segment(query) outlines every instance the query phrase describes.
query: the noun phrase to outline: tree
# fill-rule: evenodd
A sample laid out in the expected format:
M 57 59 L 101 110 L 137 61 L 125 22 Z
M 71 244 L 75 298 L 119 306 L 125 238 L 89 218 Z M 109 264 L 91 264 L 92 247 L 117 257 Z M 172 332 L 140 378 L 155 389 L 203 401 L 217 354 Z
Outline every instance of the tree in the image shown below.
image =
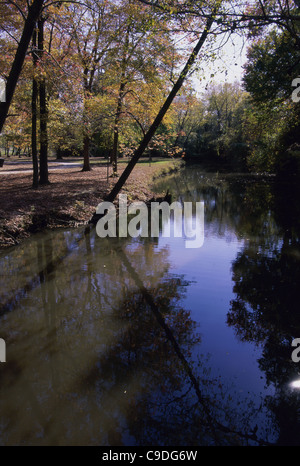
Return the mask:
M 251 95 L 255 102 L 268 102 L 278 100 L 282 101 L 291 97 L 292 89 L 292 82 L 295 77 L 299 76 L 300 72 L 300 48 L 298 49 L 294 39 L 287 31 L 281 32 L 273 28 L 265 37 L 261 37 L 254 42 L 248 50 L 247 57 L 247 62 L 244 67 L 245 71 L 243 81 L 246 89 Z
M 0 102 L 0 132 L 2 131 L 9 109 L 22 68 L 25 58 L 32 36 L 36 23 L 39 17 L 45 2 L 45 0 L 33 0 L 28 9 L 28 13 L 26 17 L 22 34 L 9 75 L 6 82 L 6 102 Z
M 79 67 L 79 79 L 82 83 L 83 113 L 84 134 L 83 135 L 83 154 L 84 156 L 83 171 L 87 171 L 91 170 L 89 158 L 90 141 L 92 135 L 90 129 L 91 125 L 89 108 L 90 102 L 95 94 L 96 81 L 98 80 L 104 65 L 103 61 L 113 41 L 120 31 L 111 13 L 112 3 L 99 0 L 86 0 L 85 3 L 71 4 L 65 6 L 63 14 L 59 17 L 60 27 L 66 30 L 73 45 L 73 59 Z
M 231 169 L 246 170 L 247 142 L 243 130 L 243 121 L 246 108 L 247 98 L 247 93 L 243 90 L 238 82 L 219 84 L 213 83 L 209 88 L 203 98 L 206 112 L 202 126 L 199 130 L 205 144 L 203 148 L 205 150 L 215 158 L 220 158 L 229 165 Z
M 245 66 L 244 85 L 251 97 L 248 114 L 245 123 L 245 129 L 249 136 L 252 148 L 249 160 L 253 167 L 259 170 L 275 170 L 279 175 L 290 175 L 300 174 L 300 164 L 299 151 L 292 148 L 300 144 L 300 104 L 292 101 L 292 81 L 300 74 L 300 52 L 296 41 L 289 31 L 280 32 L 272 29 L 265 37 L 261 37 L 253 43 L 248 52 L 248 60 Z
M 161 109 L 157 115 L 154 121 L 144 137 L 136 151 L 117 182 L 111 191 L 106 197 L 105 200 L 111 202 L 114 200 L 120 191 L 133 169 L 139 159 L 144 152 L 171 105 L 182 86 L 196 59 L 196 58 L 207 38 L 210 30 L 215 20 L 216 14 L 221 3 L 217 1 L 217 4 L 213 6 L 211 13 L 204 26 L 204 29 L 198 41 L 184 67 L 178 79 L 171 90 Z M 95 213 L 91 219 L 91 223 L 96 223 L 100 217 Z
M 250 37 L 254 37 L 261 33 L 265 28 L 271 25 L 276 27 L 280 30 L 285 30 L 293 36 L 299 48 L 300 42 L 298 31 L 300 18 L 299 9 L 300 5 L 298 0 L 256 0 L 250 3 L 237 0 L 233 2 L 223 2 L 218 10 L 216 21 L 218 29 L 215 33 L 222 34 L 228 32 L 240 32 L 244 31 Z M 175 16 L 184 22 L 188 18 L 198 18 L 207 19 L 209 14 L 203 6 L 203 2 L 200 0 L 195 1 L 185 0 L 181 1 L 157 0 L 154 2 L 151 0 L 138 0 L 144 4 L 154 6 L 164 12 L 167 12 Z
M 49 184 L 48 173 L 48 132 L 47 128 L 48 122 L 48 104 L 46 84 L 46 78 L 43 72 L 39 82 L 39 93 L 40 115 L 40 156 L 39 179 L 39 185 Z M 44 48 L 44 30 L 46 18 L 41 15 L 38 21 L 38 50 L 39 60 L 43 60 Z
M 108 67 L 107 71 L 113 78 L 112 82 L 116 87 L 116 106 L 113 131 L 113 144 L 111 156 L 113 167 L 113 174 L 117 175 L 117 164 L 120 127 L 122 116 L 132 117 L 144 130 L 141 120 L 136 114 L 136 109 L 141 105 L 143 111 L 149 109 L 149 104 L 152 100 L 146 87 L 155 84 L 161 93 L 165 91 L 168 84 L 168 77 L 171 73 L 171 68 L 178 59 L 174 47 L 167 21 L 162 15 L 152 11 L 148 8 L 137 5 L 131 0 L 126 0 L 116 12 L 120 25 L 120 33 L 115 45 L 107 57 L 112 65 Z M 158 93 L 156 90 L 156 99 Z
M 155 7 L 163 11 L 176 16 L 184 22 L 188 18 L 201 18 L 206 20 L 206 24 L 200 39 L 190 57 L 178 80 L 174 86 L 152 125 L 146 134 L 131 160 L 113 189 L 108 195 L 106 199 L 110 201 L 114 200 L 140 157 L 143 153 L 169 108 L 174 99 L 181 87 L 197 56 L 208 36 L 211 28 L 214 23 L 220 26 L 219 33 L 229 32 L 232 33 L 238 28 L 242 30 L 246 29 L 251 31 L 257 33 L 258 29 L 253 23 L 254 18 L 257 22 L 257 26 L 261 27 L 271 24 L 276 24 L 289 30 L 291 22 L 297 21 L 299 17 L 293 10 L 291 14 L 290 6 L 283 1 L 273 2 L 269 7 L 260 2 L 253 7 L 244 9 L 244 5 L 238 2 L 231 6 L 231 10 L 228 10 L 228 5 L 224 2 L 217 2 L 214 6 L 212 10 L 208 11 L 201 2 L 178 2 L 158 1 L 155 3 Z M 153 2 L 140 0 L 142 3 L 153 6 Z M 92 223 L 96 220 L 98 216 L 93 216 Z
M 32 112 L 31 121 L 31 147 L 33 167 L 33 178 L 32 187 L 37 190 L 39 183 L 39 170 L 38 161 L 37 138 L 37 109 L 38 87 L 37 79 L 35 74 L 38 58 L 35 50 L 37 47 L 37 33 L 34 29 L 32 40 L 32 50 L 33 70 L 32 85 L 31 108 L 31 114 Z

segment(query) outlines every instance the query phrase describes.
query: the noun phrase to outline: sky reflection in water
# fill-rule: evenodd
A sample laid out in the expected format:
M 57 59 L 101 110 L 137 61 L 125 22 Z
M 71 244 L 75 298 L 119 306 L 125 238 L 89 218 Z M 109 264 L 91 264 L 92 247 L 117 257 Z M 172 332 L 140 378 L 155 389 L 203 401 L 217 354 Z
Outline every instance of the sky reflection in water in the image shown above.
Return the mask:
M 291 389 L 290 382 L 297 379 L 298 367 L 291 360 L 291 340 L 300 336 L 300 323 L 296 304 L 299 300 L 299 223 L 297 190 L 289 195 L 295 204 L 287 209 L 278 200 L 282 191 L 272 182 L 237 176 L 210 176 L 189 168 L 180 177 L 163 180 L 164 188 L 168 186 L 175 198 L 184 201 L 205 201 L 205 240 L 202 248 L 189 250 L 184 248 L 184 238 L 141 238 L 132 240 L 100 239 L 93 232 L 85 236 L 84 231 L 50 232 L 36 236 L 1 256 L 2 283 L 0 321 L 0 336 L 7 342 L 7 363 L 0 365 L 0 445 L 45 445 L 232 445 L 277 442 L 281 444 L 299 444 L 299 391 Z

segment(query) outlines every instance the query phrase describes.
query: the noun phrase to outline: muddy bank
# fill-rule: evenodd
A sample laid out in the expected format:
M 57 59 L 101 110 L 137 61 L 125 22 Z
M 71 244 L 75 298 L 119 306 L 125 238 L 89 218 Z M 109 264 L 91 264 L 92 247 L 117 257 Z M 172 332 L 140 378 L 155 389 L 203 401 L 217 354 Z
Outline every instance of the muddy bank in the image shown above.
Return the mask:
M 107 168 L 98 166 L 89 172 L 83 172 L 78 168 L 63 168 L 49 173 L 50 185 L 42 186 L 37 190 L 33 190 L 31 186 L 32 180 L 32 175 L 26 171 L 6 174 L 2 173 L 0 179 L 0 250 L 17 244 L 29 236 L 44 229 L 63 228 L 73 228 L 87 223 L 90 219 L 99 203 L 114 185 L 116 178 L 107 178 Z M 127 194 L 129 201 L 140 200 L 146 202 L 157 196 L 151 188 L 154 179 L 160 175 L 174 170 L 174 161 L 150 164 L 142 163 L 137 165 L 123 188 L 122 193 Z M 125 169 L 120 165 L 119 175 Z

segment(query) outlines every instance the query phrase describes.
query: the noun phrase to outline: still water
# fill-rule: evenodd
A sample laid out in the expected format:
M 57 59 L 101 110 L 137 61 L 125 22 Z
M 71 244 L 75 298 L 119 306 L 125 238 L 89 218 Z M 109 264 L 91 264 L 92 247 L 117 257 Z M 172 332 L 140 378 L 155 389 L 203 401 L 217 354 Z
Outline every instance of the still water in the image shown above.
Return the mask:
M 300 445 L 300 394 L 290 383 L 300 378 L 300 365 L 292 361 L 292 340 L 300 337 L 299 297 L 300 293 L 300 235 L 299 189 L 291 185 L 283 186 L 273 180 L 250 176 L 207 174 L 194 167 L 158 182 L 157 191 L 169 189 L 175 201 L 203 201 L 205 208 L 205 236 L 202 248 L 186 249 L 184 238 L 154 238 L 100 239 L 92 229 L 88 235 L 83 230 L 53 231 L 37 235 L 0 255 L 1 279 L 0 337 L 6 341 L 6 363 L 0 363 L 0 445 L 192 446 L 213 445 L 248 445 L 267 444 Z

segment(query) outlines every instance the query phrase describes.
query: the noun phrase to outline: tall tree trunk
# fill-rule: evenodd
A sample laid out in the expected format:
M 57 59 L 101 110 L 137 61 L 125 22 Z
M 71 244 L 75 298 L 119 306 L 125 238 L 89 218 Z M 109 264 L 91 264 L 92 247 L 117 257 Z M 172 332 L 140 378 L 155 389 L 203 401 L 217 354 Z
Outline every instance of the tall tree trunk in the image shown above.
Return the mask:
M 8 158 L 10 157 L 9 150 L 10 152 L 10 149 L 8 141 L 6 141 L 5 144 L 5 153 Z
M 120 119 L 122 108 L 122 103 L 125 86 L 126 85 L 124 81 L 124 77 L 122 74 L 122 78 L 119 90 L 118 97 L 118 102 L 117 107 L 114 124 L 113 147 L 111 157 L 111 161 L 113 169 L 113 176 L 117 176 L 118 158 L 118 151 L 119 131 L 119 127 Z
M 40 84 L 39 90 L 40 104 L 40 163 L 39 184 L 49 184 L 48 173 L 48 143 L 47 122 L 48 118 L 47 105 L 46 86 L 44 79 Z
M 114 125 L 113 143 L 113 147 L 111 155 L 111 161 L 113 169 L 113 176 L 117 176 L 118 151 L 119 131 L 119 125 L 122 108 L 122 105 L 126 83 L 126 77 L 127 57 L 129 46 L 129 42 L 131 27 L 131 22 L 129 19 L 129 23 L 127 27 L 122 55 L 121 68 L 120 86 L 119 88 L 117 106 Z
M 45 78 L 43 77 L 39 84 L 40 111 L 40 165 L 39 184 L 49 184 L 48 173 L 48 133 L 47 129 L 48 117 L 47 101 L 46 82 Z M 38 22 L 38 45 L 39 53 L 43 56 L 44 42 L 44 27 L 45 19 L 41 18 Z
M 105 197 L 105 201 L 113 202 L 127 180 L 139 159 L 144 152 L 171 105 L 175 97 L 184 83 L 187 75 L 195 61 L 202 47 L 206 40 L 217 13 L 217 7 L 206 21 L 206 24 L 199 40 L 189 58 L 177 81 L 174 85 L 157 116 L 132 157 L 128 164 L 110 193 Z M 95 213 L 90 221 L 92 223 L 97 223 L 100 216 Z
M 90 144 L 90 137 L 87 135 L 85 135 L 84 138 L 84 144 L 83 153 L 84 161 L 82 171 L 90 171 L 92 170 L 90 164 L 89 152 Z
M 32 109 L 32 120 L 31 143 L 31 147 L 33 167 L 33 178 L 32 187 L 37 190 L 39 181 L 38 158 L 37 143 L 37 106 L 38 88 L 38 84 L 36 79 L 34 75 L 32 82 L 32 101 L 31 105 Z M 33 48 L 33 58 L 34 74 L 35 72 L 36 65 L 38 58 L 34 50 L 37 45 L 37 36 L 36 29 L 33 33 L 33 38 L 32 42 Z
M 8 112 L 14 93 L 22 68 L 27 51 L 36 23 L 41 12 L 44 4 L 45 0 L 34 0 L 28 10 L 28 15 L 25 21 L 23 32 L 15 55 L 14 61 L 11 68 L 6 84 L 6 102 L 0 102 L 0 134 L 2 130 L 8 113 Z
M 82 170 L 83 172 L 87 171 L 91 171 L 92 169 L 90 165 L 89 148 L 90 150 L 90 137 L 86 129 L 85 132 L 83 142 L 83 158 L 84 158 L 83 162 L 83 166 Z M 87 125 L 88 121 L 87 100 L 89 98 L 91 90 L 91 86 L 92 82 L 89 82 L 88 76 L 89 70 L 88 68 L 85 68 L 84 73 L 84 120 Z
M 62 152 L 60 147 L 58 147 L 56 151 L 56 159 L 58 160 L 62 160 L 63 158 Z

